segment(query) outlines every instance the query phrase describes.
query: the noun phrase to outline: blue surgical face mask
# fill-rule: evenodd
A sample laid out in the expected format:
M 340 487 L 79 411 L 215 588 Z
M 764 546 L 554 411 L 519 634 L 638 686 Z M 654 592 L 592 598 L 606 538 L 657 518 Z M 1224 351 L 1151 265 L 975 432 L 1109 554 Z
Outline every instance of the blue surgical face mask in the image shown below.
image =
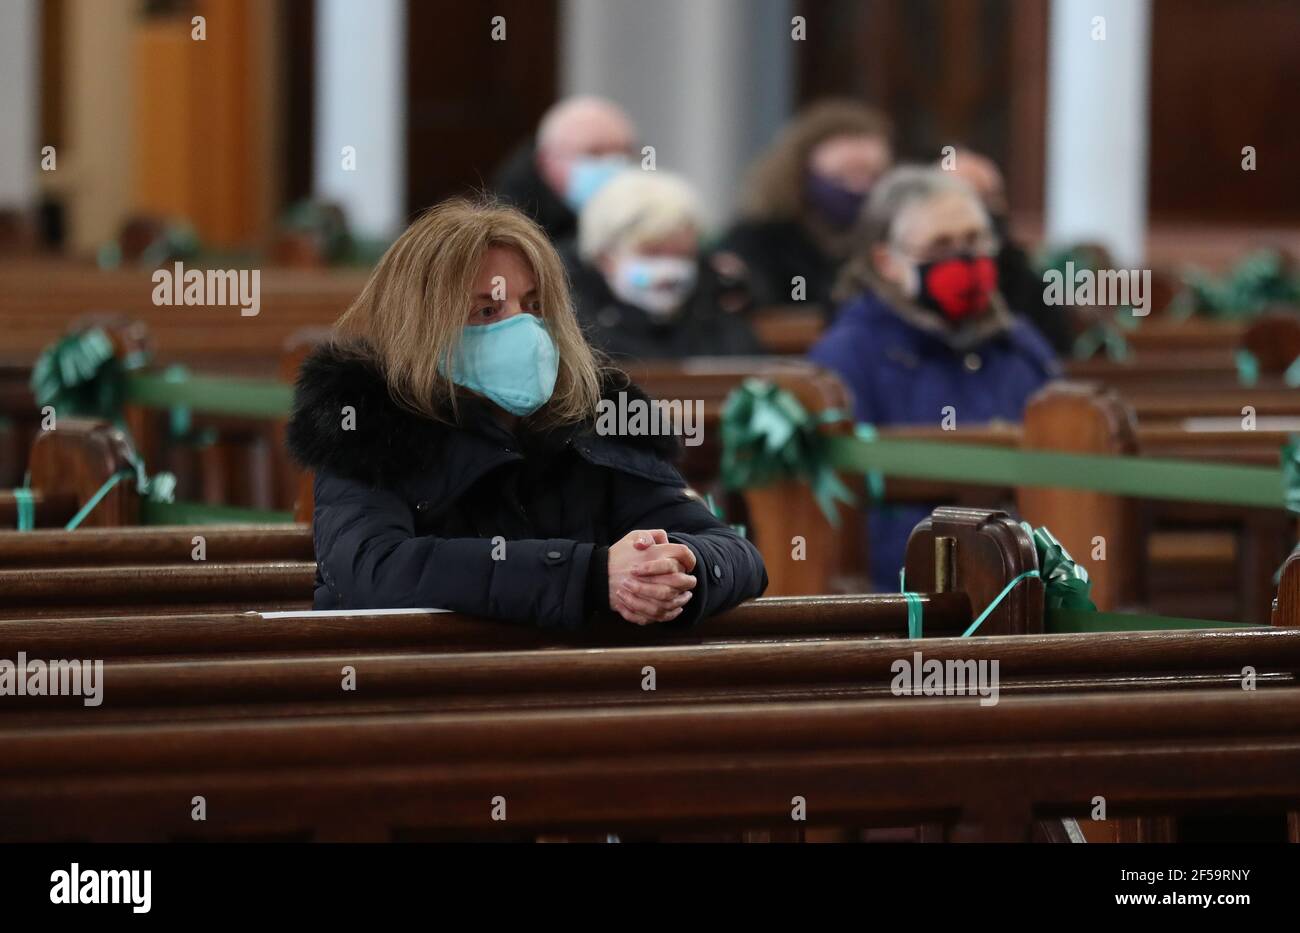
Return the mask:
M 629 163 L 627 157 L 622 155 L 588 156 L 576 158 L 570 166 L 564 196 L 565 200 L 574 212 L 579 212 L 601 187 L 616 175 L 627 168 Z
M 453 382 L 490 400 L 511 414 L 522 417 L 532 414 L 550 399 L 557 379 L 559 363 L 558 350 L 538 316 L 521 312 L 504 320 L 490 324 L 465 327 L 453 360 L 452 373 Z
M 694 260 L 681 257 L 663 257 L 628 254 L 617 261 L 613 277 L 609 284 L 615 296 L 627 303 L 642 309 L 654 320 L 665 320 L 678 311 L 694 289 L 697 278 L 697 264 Z

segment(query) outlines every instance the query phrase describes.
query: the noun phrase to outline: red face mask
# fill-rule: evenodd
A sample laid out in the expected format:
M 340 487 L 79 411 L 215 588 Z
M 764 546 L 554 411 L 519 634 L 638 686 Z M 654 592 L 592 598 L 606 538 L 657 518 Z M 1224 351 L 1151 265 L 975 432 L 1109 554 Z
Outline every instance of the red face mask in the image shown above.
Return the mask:
M 919 264 L 917 268 L 920 281 L 919 303 L 939 313 L 950 321 L 957 322 L 983 314 L 989 306 L 990 297 L 997 287 L 997 267 L 991 257 L 961 256 L 939 261 Z

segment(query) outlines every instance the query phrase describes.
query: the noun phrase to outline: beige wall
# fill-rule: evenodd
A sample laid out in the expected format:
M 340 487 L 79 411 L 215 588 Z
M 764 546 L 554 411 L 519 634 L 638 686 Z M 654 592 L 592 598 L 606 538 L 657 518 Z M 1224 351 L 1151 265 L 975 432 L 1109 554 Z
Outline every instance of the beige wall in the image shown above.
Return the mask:
M 275 4 L 252 0 L 203 0 L 198 9 L 208 17 L 208 42 L 194 47 L 186 21 L 144 23 L 138 18 L 140 0 L 65 0 L 62 86 L 41 91 L 60 94 L 64 109 L 66 141 L 58 153 L 58 171 L 40 178 L 42 184 L 61 193 L 67 206 L 68 240 L 71 250 L 87 255 L 115 237 L 126 217 L 137 212 L 189 217 L 207 244 L 222 247 L 250 244 L 268 236 L 278 211 L 283 75 L 277 56 L 280 15 Z
M 67 142 L 58 156 L 58 171 L 41 180 L 67 194 L 69 245 L 78 252 L 92 251 L 116 235 L 120 222 L 129 212 L 132 186 L 130 165 L 132 88 L 131 43 L 134 15 L 139 5 L 135 0 L 66 0 L 64 104 Z

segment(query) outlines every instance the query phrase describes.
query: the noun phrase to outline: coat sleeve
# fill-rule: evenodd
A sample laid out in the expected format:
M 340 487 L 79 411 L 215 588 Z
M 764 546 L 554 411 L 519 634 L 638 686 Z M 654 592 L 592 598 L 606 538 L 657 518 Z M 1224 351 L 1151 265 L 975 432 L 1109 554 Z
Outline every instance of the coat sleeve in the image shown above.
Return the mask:
M 873 424 L 880 420 L 879 406 L 872 390 L 871 372 L 875 369 L 873 348 L 859 334 L 840 326 L 833 325 L 809 351 L 808 356 L 811 361 L 835 372 L 850 390 L 854 404 L 854 421 Z
M 715 517 L 703 503 L 686 493 L 684 482 L 678 487 L 653 482 L 620 473 L 615 483 L 614 500 L 615 540 L 635 530 L 664 529 L 670 541 L 686 545 L 695 554 L 696 566 L 693 573 L 697 580 L 694 596 L 675 624 L 692 624 L 707 616 L 732 607 L 748 599 L 762 596 L 768 581 L 762 557 L 754 545 Z
M 576 628 L 583 623 L 585 591 L 594 544 L 562 539 L 513 540 L 501 543 L 494 556 L 493 539 L 416 536 L 411 508 L 394 492 L 320 471 L 316 476 L 313 532 L 316 557 L 321 577 L 345 609 L 437 607 L 480 617 L 533 623 L 543 627 Z

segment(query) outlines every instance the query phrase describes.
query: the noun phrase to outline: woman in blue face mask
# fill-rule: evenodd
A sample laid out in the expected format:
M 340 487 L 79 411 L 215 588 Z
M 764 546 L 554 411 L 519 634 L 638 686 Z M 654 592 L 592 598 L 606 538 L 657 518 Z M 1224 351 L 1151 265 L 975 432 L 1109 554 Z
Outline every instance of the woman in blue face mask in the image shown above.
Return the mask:
M 685 483 L 671 462 L 678 448 L 675 436 L 608 433 L 611 421 L 634 428 L 645 421 L 596 418 L 602 407 L 644 398 L 621 372 L 600 364 L 577 325 L 559 258 L 540 228 L 512 209 L 457 200 L 441 204 L 418 219 L 384 255 L 358 299 L 337 322 L 334 339 L 307 358 L 299 377 L 287 438 L 294 459 L 314 473 L 314 536 L 317 564 L 316 609 L 429 607 L 550 627 L 574 628 L 604 619 L 634 623 L 689 623 L 761 593 L 767 580 L 758 551 L 684 492 Z

